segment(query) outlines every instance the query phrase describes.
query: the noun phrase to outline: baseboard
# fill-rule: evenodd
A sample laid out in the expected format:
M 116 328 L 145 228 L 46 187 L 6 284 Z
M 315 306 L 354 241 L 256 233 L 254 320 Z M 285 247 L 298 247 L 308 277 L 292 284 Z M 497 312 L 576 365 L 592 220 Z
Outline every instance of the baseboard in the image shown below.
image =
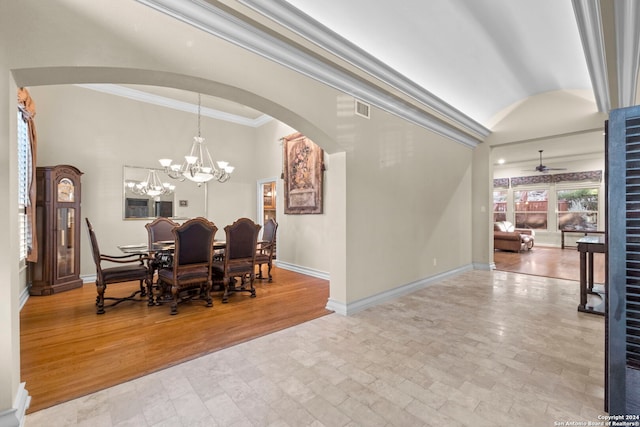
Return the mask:
M 338 314 L 349 316 L 368 308 L 399 297 L 429 286 L 439 281 L 472 270 L 474 266 L 470 264 L 465 266 L 412 282 L 354 302 L 346 304 L 329 298 L 326 309 L 331 310 Z
M 0 427 L 21 427 L 25 425 L 26 415 L 26 411 L 29 407 L 31 400 L 31 398 L 25 388 L 25 383 L 20 383 L 16 396 L 14 400 L 14 404 L 12 408 L 0 412 Z
M 326 280 L 330 280 L 330 274 L 326 272 L 292 264 L 286 262 L 274 260 L 274 264 L 276 267 L 306 275 Z
M 495 264 L 496 263 L 493 262 L 489 263 L 473 263 L 473 269 L 475 270 L 479 270 L 488 271 L 495 270 Z
M 22 309 L 26 303 L 30 296 L 30 285 L 26 287 L 25 287 L 20 294 L 19 299 L 19 310 L 23 310 Z
M 83 280 L 83 284 L 90 283 L 95 283 L 95 282 L 97 278 L 96 274 L 92 274 L 94 275 L 82 275 L 79 277 Z

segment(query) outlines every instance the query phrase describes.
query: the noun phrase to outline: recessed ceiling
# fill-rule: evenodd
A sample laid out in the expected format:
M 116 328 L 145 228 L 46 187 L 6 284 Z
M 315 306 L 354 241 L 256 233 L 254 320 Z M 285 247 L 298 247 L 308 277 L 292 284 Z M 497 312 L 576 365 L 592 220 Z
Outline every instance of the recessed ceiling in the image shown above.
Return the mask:
M 320 2 L 313 0 L 287 0 L 290 4 L 348 40 L 473 119 L 490 128 L 493 116 L 509 106 L 530 96 L 554 90 L 592 89 L 590 78 L 571 1 L 539 0 L 480 1 L 476 0 L 404 0 L 400 2 L 378 2 L 374 5 L 368 0 L 327 0 Z

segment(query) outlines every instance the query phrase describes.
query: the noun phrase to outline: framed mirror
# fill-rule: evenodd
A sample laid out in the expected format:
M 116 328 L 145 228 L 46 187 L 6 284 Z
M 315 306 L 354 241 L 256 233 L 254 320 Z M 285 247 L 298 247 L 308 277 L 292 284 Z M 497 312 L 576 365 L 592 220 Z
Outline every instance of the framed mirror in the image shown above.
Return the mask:
M 191 182 L 183 182 L 169 178 L 162 169 L 138 167 L 125 165 L 123 169 L 123 219 L 128 220 L 143 219 L 148 220 L 161 216 L 176 219 L 184 219 L 199 216 L 206 216 L 206 199 L 207 195 L 206 184 L 198 187 Z

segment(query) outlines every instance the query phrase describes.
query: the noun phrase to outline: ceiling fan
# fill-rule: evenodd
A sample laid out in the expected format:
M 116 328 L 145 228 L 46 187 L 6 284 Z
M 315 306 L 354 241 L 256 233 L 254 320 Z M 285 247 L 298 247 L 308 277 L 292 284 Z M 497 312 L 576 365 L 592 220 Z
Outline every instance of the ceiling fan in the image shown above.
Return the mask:
M 566 168 L 550 168 L 542 164 L 542 156 L 543 150 L 539 150 L 540 161 L 539 165 L 534 168 L 538 172 L 545 173 L 552 170 L 566 170 Z

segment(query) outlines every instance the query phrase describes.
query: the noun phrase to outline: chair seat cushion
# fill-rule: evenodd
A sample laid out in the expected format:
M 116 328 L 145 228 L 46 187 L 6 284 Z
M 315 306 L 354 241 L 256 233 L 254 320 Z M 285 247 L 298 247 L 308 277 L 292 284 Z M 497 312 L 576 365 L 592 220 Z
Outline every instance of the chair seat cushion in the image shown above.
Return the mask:
M 127 266 L 119 266 L 102 269 L 102 277 L 105 283 L 120 282 L 130 280 L 132 281 L 137 280 L 143 280 L 147 278 L 148 270 L 144 265 L 134 266 L 129 265 Z
M 259 264 L 268 263 L 270 258 L 270 256 L 265 254 L 257 254 L 255 260 L 256 263 Z
M 243 274 L 249 271 L 253 271 L 253 264 L 252 259 L 248 261 L 235 261 L 231 263 L 228 268 L 228 275 L 232 276 L 235 274 Z M 219 275 L 224 275 L 224 261 L 213 261 L 213 272 Z
M 208 270 L 207 266 L 200 266 L 182 271 L 178 273 L 178 280 L 187 282 L 192 281 L 201 280 L 206 281 L 208 278 Z M 173 281 L 173 269 L 161 269 L 158 273 L 159 278 L 165 281 Z

